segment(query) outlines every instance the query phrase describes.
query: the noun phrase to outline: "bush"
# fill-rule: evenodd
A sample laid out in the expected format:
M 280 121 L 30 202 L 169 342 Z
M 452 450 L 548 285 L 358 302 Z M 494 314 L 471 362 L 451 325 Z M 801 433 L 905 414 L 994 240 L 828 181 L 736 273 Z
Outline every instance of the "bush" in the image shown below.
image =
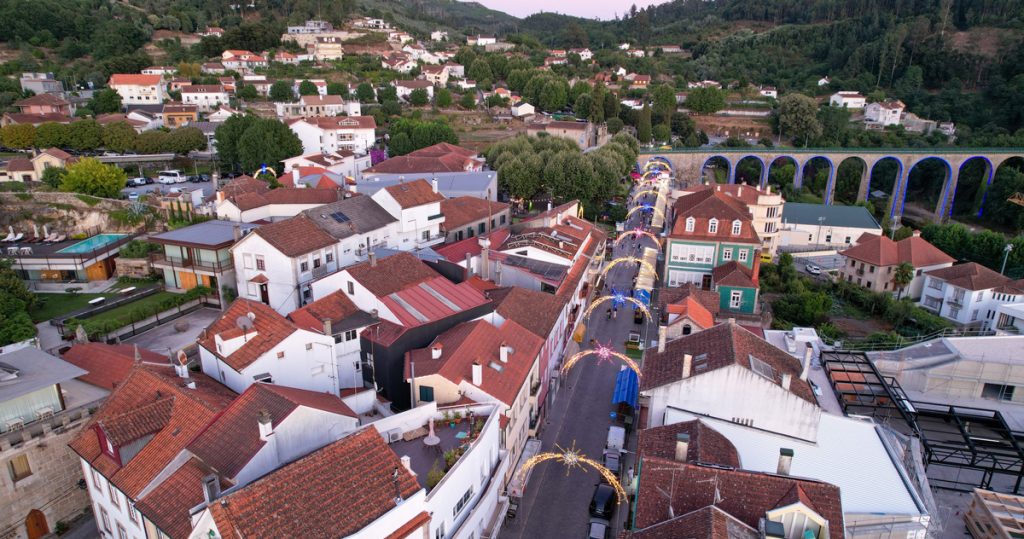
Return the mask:
M 150 253 L 161 251 L 160 245 L 138 240 L 133 240 L 121 247 L 119 254 L 122 258 L 137 259 L 142 259 L 147 258 Z
M 76 197 L 77 198 L 84 203 L 90 206 L 94 206 L 100 202 L 100 199 L 89 195 L 78 194 Z

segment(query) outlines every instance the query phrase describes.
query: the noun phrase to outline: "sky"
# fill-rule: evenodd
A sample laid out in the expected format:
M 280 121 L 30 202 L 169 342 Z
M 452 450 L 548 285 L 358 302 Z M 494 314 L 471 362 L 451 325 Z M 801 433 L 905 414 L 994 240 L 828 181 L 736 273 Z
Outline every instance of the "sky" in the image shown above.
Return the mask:
M 613 19 L 617 14 L 621 16 L 634 4 L 639 8 L 666 2 L 667 0 L 525 0 L 475 0 L 489 8 L 505 12 L 518 17 L 524 17 L 541 11 L 556 12 L 588 18 Z

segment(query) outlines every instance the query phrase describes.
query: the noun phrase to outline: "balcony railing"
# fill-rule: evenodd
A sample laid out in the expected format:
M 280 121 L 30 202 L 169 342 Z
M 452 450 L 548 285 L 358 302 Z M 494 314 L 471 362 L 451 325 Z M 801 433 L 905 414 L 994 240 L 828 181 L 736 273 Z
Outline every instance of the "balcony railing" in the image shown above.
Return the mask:
M 955 295 L 950 297 L 946 302 L 950 304 L 958 307 L 962 307 L 964 303 L 964 295 Z
M 328 265 L 320 265 L 322 266 L 312 268 L 312 275 L 313 279 L 318 279 L 333 272 Z
M 541 385 L 539 381 L 538 381 L 531 386 L 529 396 L 533 397 L 537 396 L 538 393 Z
M 166 265 L 175 268 L 190 268 L 194 270 L 218 273 L 233 269 L 233 261 L 229 260 L 225 261 L 205 261 L 188 258 L 175 257 L 162 254 L 154 254 L 150 256 L 150 263 L 158 265 Z

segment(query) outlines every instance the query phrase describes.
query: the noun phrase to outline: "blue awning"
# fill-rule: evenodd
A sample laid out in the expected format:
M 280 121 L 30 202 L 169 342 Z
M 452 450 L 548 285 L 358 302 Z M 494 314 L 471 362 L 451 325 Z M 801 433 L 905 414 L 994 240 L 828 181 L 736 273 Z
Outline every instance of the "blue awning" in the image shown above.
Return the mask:
M 612 400 L 612 404 L 626 403 L 636 409 L 638 404 L 639 387 L 638 378 L 635 372 L 627 367 L 624 368 L 618 372 Z
M 651 292 L 648 290 L 638 288 L 633 291 L 633 297 L 641 302 L 646 306 L 650 307 L 651 299 Z

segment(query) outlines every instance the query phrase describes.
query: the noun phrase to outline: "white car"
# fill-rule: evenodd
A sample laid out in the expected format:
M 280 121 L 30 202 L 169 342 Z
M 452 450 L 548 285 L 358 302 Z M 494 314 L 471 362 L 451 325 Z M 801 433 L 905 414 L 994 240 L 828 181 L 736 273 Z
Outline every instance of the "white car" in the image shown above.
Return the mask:
M 187 182 L 187 176 L 176 170 L 165 170 L 160 172 L 159 172 L 157 181 L 162 184 L 168 184 L 183 183 Z
M 821 269 L 818 265 L 807 263 L 805 267 L 806 272 L 813 275 L 821 275 Z

